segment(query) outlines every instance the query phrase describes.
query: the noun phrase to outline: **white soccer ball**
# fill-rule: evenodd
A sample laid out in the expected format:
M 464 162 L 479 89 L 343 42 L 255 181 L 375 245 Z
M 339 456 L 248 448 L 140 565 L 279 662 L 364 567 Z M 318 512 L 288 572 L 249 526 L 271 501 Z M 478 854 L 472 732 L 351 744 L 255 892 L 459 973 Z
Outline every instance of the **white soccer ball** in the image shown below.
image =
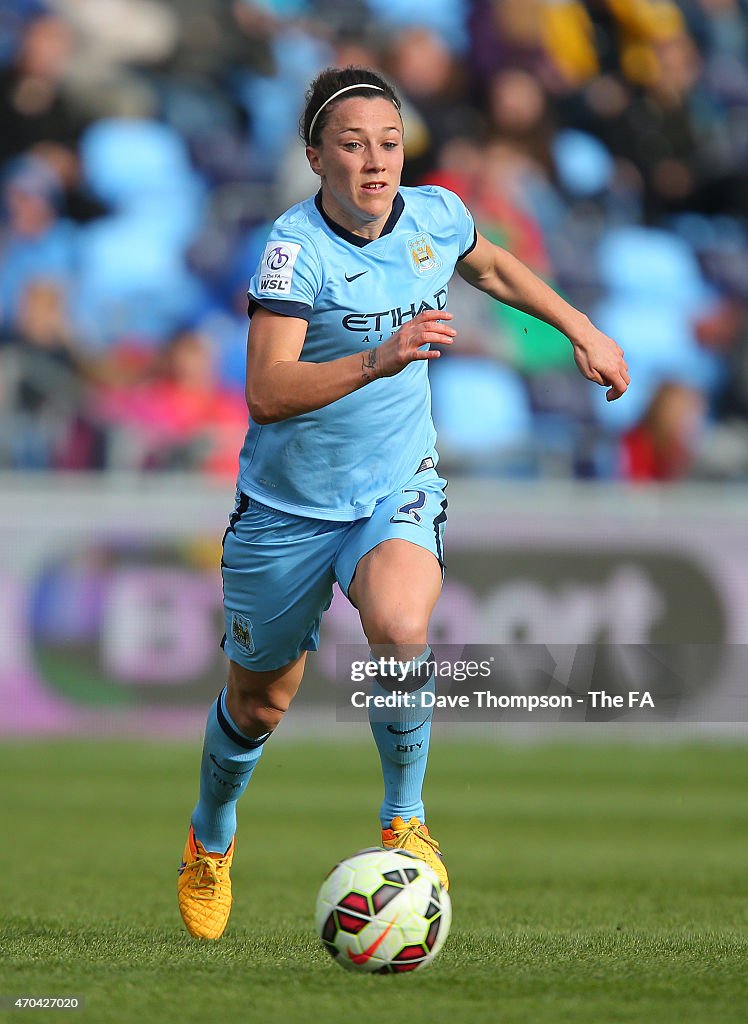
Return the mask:
M 377 848 L 368 848 L 357 853 L 336 865 L 327 876 L 318 894 L 315 917 L 317 931 L 324 946 L 338 964 L 351 971 L 370 973 L 398 973 L 415 970 L 433 961 L 446 940 L 451 922 L 451 901 L 432 868 L 415 856 L 402 850 Z

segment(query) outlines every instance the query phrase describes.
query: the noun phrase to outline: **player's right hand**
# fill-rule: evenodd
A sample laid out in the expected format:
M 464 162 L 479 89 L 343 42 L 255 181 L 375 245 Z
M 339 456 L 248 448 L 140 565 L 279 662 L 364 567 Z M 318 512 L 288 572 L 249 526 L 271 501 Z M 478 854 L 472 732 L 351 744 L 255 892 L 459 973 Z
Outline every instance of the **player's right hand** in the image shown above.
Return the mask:
M 457 333 L 447 322 L 452 319 L 452 314 L 443 310 L 425 310 L 403 326 L 375 350 L 377 363 L 377 376 L 384 377 L 393 376 L 402 370 L 413 361 L 436 359 L 440 357 L 440 350 L 424 349 L 424 345 L 451 345 Z

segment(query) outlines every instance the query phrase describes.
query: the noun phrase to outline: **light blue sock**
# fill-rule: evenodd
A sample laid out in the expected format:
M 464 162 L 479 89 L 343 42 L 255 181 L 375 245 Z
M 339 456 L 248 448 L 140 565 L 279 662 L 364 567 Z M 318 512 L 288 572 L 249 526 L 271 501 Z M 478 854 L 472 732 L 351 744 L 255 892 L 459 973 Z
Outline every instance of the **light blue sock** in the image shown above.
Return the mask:
M 210 709 L 207 720 L 200 774 L 200 796 L 191 818 L 196 837 L 207 851 L 224 853 L 230 845 L 236 830 L 236 803 L 246 788 L 270 732 L 258 738 L 250 738 L 241 733 L 229 714 L 225 702 L 226 692 L 225 687 Z
M 427 763 L 431 727 L 432 709 L 402 708 L 384 711 L 370 706 L 369 713 L 371 729 L 380 755 L 384 784 L 384 799 L 380 809 L 380 821 L 383 828 L 388 828 L 395 816 L 400 815 L 407 822 L 413 816 L 425 822 L 425 812 L 422 800 L 422 789 Z M 418 683 L 426 671 L 425 665 L 432 656 L 428 647 L 421 655 L 413 659 L 413 670 L 404 681 L 395 681 L 391 678 L 376 678 L 373 682 L 371 694 L 388 695 L 393 689 L 409 691 L 420 705 L 420 694 L 434 692 L 434 677 L 432 672 L 418 689 Z M 382 722 L 383 714 L 388 719 Z

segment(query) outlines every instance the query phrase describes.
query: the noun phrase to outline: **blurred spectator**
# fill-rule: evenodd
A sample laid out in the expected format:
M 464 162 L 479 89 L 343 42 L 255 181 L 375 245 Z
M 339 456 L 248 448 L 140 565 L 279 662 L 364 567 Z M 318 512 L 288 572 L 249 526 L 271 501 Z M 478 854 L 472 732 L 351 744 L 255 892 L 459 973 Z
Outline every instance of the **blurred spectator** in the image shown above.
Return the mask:
M 185 329 L 172 337 L 155 363 L 151 375 L 133 386 L 124 388 L 114 385 L 101 389 L 94 406 L 98 421 L 110 427 L 109 462 L 115 468 L 174 470 L 196 469 L 231 477 L 236 474 L 238 453 L 247 427 L 248 415 L 243 390 L 226 387 L 219 382 L 214 351 L 206 335 Z
M 54 171 L 63 194 L 68 215 L 75 220 L 86 220 L 101 213 L 103 209 L 80 188 L 77 153 L 77 145 L 81 134 L 93 115 L 86 109 L 72 83 L 70 72 L 77 57 L 71 25 L 41 4 L 35 2 L 24 5 L 31 11 L 17 40 L 18 51 L 5 69 L 0 69 L 0 122 L 4 126 L 0 138 L 0 164 L 20 154 L 34 155 Z
M 80 40 L 75 72 L 76 77 L 110 77 L 113 67 L 130 64 L 153 65 L 166 59 L 174 50 L 179 34 L 179 19 L 173 5 L 162 0 L 97 0 L 93 4 L 85 0 L 64 0 L 63 13 Z
M 724 386 L 717 398 L 714 408 L 715 417 L 702 432 L 694 449 L 693 474 L 700 478 L 718 480 L 748 480 L 748 302 L 744 296 L 734 294 L 727 296 L 707 314 L 700 318 L 696 327 L 701 344 L 710 351 L 725 353 L 726 363 Z
M 470 21 L 470 55 L 469 66 L 474 79 L 476 99 L 481 102 L 490 81 L 498 71 L 510 68 L 519 68 L 547 78 L 551 76 L 551 62 L 543 44 L 542 20 L 543 0 L 476 0 L 472 6 Z
M 590 127 L 619 156 L 631 162 L 643 178 L 646 216 L 653 223 L 671 210 L 694 209 L 712 213 L 723 212 L 748 213 L 745 132 L 736 129 L 727 97 L 711 87 L 704 73 L 704 62 L 692 38 L 684 28 L 682 13 L 671 3 L 638 2 L 630 6 L 609 0 L 621 25 L 622 41 L 621 65 L 628 82 L 612 77 L 592 82 L 585 94 Z M 748 91 L 743 90 L 742 109 L 747 110 Z
M 588 8 L 597 6 L 577 0 L 474 0 L 471 15 L 471 65 L 478 90 L 483 93 L 489 80 L 499 71 L 510 67 L 525 70 L 538 77 L 545 87 L 556 93 L 575 88 L 597 75 L 600 66 L 595 37 L 595 27 Z
M 683 5 L 685 16 L 694 32 L 696 38 L 710 57 L 716 54 L 730 54 L 740 59 L 745 58 L 748 45 L 748 26 L 745 19 L 745 6 L 743 0 L 685 0 Z
M 479 135 L 483 122 L 465 100 L 466 83 L 453 54 L 445 42 L 436 32 L 424 27 L 403 29 L 395 38 L 389 49 L 386 63 L 388 72 L 398 84 L 404 100 L 417 113 L 417 122 L 406 122 L 405 143 L 406 160 L 403 176 L 403 184 L 419 184 L 426 173 L 434 168 L 438 160 L 439 148 L 457 137 Z
M 540 171 L 549 171 L 551 161 L 550 146 L 554 128 L 549 98 L 541 83 L 527 71 L 511 68 L 499 72 L 492 78 L 488 88 L 488 103 L 492 134 L 535 163 Z
M 608 100 L 593 90 L 589 95 L 593 114 L 591 126 L 615 154 L 631 162 L 641 175 L 644 184 L 646 215 L 651 222 L 670 209 L 682 208 L 696 192 L 701 180 L 702 141 L 698 133 L 690 100 L 699 72 L 698 54 L 688 36 L 681 34 L 658 42 L 647 49 L 647 86 L 611 84 Z M 620 99 L 613 91 L 614 87 L 620 90 Z
M 0 419 L 2 438 L 0 453 L 3 463 L 21 469 L 82 469 L 101 466 L 100 437 L 84 413 L 87 390 L 87 367 L 83 355 L 77 348 L 65 308 L 65 296 L 59 282 L 42 278 L 28 280 L 21 292 L 13 322 L 7 325 L 0 336 Z
M 65 77 L 73 49 L 73 34 L 66 21 L 54 14 L 40 14 L 27 24 L 14 61 L 0 71 L 0 122 L 4 126 L 0 138 L 0 162 L 26 151 L 37 143 L 53 141 L 70 148 L 75 146 L 83 126 L 81 113 L 66 89 Z
M 706 405 L 704 396 L 698 389 L 670 381 L 660 387 L 651 401 L 644 419 L 625 436 L 623 450 L 623 471 L 626 478 L 636 482 L 670 482 L 684 479 L 690 473 L 699 436 L 703 428 Z
M 27 284 L 34 278 L 42 276 L 55 278 L 62 287 L 69 288 L 72 282 L 75 256 L 75 231 L 73 225 L 59 216 L 58 209 L 62 193 L 60 182 L 51 168 L 40 160 L 29 158 L 19 160 L 9 166 L 3 186 L 4 222 L 0 228 L 0 323 L 12 323 L 18 314 L 20 298 Z
M 237 10 L 238 21 L 250 39 L 262 38 L 267 60 L 267 67 L 237 68 L 234 88 L 250 122 L 249 129 L 253 161 L 258 175 L 272 175 L 290 137 L 295 135 L 306 89 L 309 83 L 332 59 L 332 51 L 321 25 L 312 20 L 295 18 L 307 5 L 301 0 L 267 0 L 263 3 L 245 3 L 240 0 Z
M 724 378 L 724 365 L 720 354 L 701 345 L 697 333 L 697 324 L 718 309 L 717 295 L 707 285 L 689 244 L 666 232 L 643 228 L 623 227 L 609 230 L 603 238 L 599 250 L 601 275 L 606 291 L 593 316 L 600 328 L 615 337 L 623 347 L 632 374 L 641 382 L 638 388 L 616 409 L 596 396 L 597 415 L 606 429 L 623 436 L 627 473 L 638 479 L 680 479 L 689 472 L 693 449 L 703 427 L 708 406 L 718 393 Z
M 646 87 L 654 84 L 661 76 L 663 67 L 657 50 L 661 43 L 685 37 L 683 15 L 677 4 L 669 0 L 607 0 L 607 4 L 615 20 L 617 30 L 620 68 L 629 81 Z
M 632 388 L 614 407 L 573 376 L 569 344 L 549 327 L 453 284 L 450 299 L 461 321 L 460 345 L 434 369 L 435 410 L 446 449 L 476 472 L 618 474 L 638 479 L 748 477 L 748 0 L 435 0 L 427 4 L 370 0 L 231 0 L 16 0 L 0 9 L 0 333 L 0 461 L 20 468 L 194 467 L 231 473 L 246 419 L 243 386 L 246 333 L 246 286 L 275 213 L 317 190 L 297 136 L 297 118 L 308 81 L 326 64 L 356 63 L 384 69 L 403 96 L 407 184 L 430 180 L 459 192 L 486 236 L 511 250 L 619 340 L 632 368 Z
M 581 0 L 557 0 L 545 4 L 542 13 L 542 35 L 544 46 L 552 61 L 563 88 L 573 88 L 589 80 L 599 72 L 599 61 L 595 46 L 594 26 L 586 6 Z
M 5 67 L 13 62 L 27 25 L 32 20 L 48 13 L 48 8 L 44 0 L 15 0 L 15 3 L 7 3 L 0 7 L 0 67 Z

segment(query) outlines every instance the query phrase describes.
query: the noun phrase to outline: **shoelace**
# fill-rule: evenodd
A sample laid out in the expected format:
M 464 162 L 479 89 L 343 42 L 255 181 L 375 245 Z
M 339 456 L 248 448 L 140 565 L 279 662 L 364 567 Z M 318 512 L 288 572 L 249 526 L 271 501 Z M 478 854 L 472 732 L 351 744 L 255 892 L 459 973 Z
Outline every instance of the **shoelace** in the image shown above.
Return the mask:
M 441 856 L 439 843 L 426 833 L 421 830 L 421 826 L 408 823 L 403 829 L 395 831 L 395 848 L 403 848 L 408 839 L 412 837 L 417 838 L 431 847 L 437 855 Z
M 226 866 L 227 858 L 215 858 L 205 855 L 198 854 L 195 860 L 186 865 L 186 869 L 197 869 L 195 875 L 189 882 L 189 888 L 195 890 L 195 898 L 209 900 L 215 898 L 215 890 L 221 883 L 218 877 L 218 868 Z

